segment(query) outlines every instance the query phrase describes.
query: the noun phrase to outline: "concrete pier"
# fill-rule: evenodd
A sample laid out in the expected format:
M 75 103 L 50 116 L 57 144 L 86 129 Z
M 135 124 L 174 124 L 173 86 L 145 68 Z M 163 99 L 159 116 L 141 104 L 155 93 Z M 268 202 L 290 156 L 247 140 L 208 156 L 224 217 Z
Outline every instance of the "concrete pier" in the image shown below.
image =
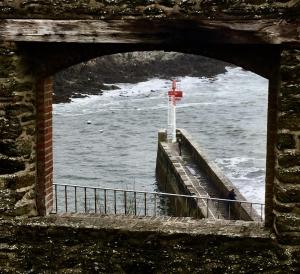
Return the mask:
M 178 128 L 177 134 L 181 139 L 181 154 L 179 151 L 178 143 L 168 143 L 166 139 L 166 134 L 163 130 L 159 132 L 158 137 L 159 141 L 158 146 L 156 172 L 158 183 L 160 190 L 178 194 L 193 195 L 203 197 L 203 199 L 197 199 L 192 207 L 199 216 L 204 218 L 223 219 L 239 219 L 249 221 L 258 221 L 261 219 L 252 206 L 245 203 L 241 203 L 235 202 L 230 204 L 225 201 L 212 201 L 208 198 L 227 199 L 228 194 L 231 189 L 234 189 L 236 194 L 236 200 L 241 201 L 246 201 L 245 197 L 238 190 L 216 165 L 210 161 L 201 148 L 192 138 L 187 131 Z M 183 202 L 177 202 L 176 207 L 181 206 L 181 210 L 176 209 L 177 213 L 182 214 L 182 212 L 186 213 L 191 211 L 190 205 Z

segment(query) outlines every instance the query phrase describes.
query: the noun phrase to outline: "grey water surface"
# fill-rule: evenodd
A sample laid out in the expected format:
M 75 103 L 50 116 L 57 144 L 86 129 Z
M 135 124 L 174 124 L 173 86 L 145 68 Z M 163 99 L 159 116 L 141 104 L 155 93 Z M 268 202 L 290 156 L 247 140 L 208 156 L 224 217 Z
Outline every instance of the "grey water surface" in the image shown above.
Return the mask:
M 167 126 L 167 92 L 171 85 L 171 81 L 164 79 L 150 79 L 149 81 L 133 84 L 115 83 L 122 89 L 106 92 L 101 96 L 91 96 L 87 98 L 74 99 L 72 103 L 54 105 L 54 182 L 64 184 L 73 184 L 153 191 L 157 189 L 155 179 L 155 167 L 157 144 L 157 134 L 158 130 Z M 240 190 L 248 200 L 256 202 L 264 202 L 264 190 L 266 139 L 267 80 L 247 71 L 237 68 L 228 67 L 226 73 L 218 75 L 213 79 L 189 77 L 180 78 L 180 86 L 184 93 L 184 99 L 177 104 L 177 127 L 187 129 L 194 138 L 205 150 L 209 156 L 224 172 Z

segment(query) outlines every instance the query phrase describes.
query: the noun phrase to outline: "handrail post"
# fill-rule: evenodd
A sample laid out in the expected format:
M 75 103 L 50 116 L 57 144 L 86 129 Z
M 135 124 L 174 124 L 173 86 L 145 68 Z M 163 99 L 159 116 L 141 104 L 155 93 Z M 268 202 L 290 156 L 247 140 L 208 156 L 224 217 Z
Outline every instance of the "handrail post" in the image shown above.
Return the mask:
M 207 218 L 209 218 L 209 214 L 208 203 L 208 198 L 206 198 L 207 212 L 206 211 Z
M 154 216 L 156 216 L 156 201 L 157 197 L 156 199 L 156 194 L 154 194 Z
M 136 196 L 136 192 L 134 192 L 134 211 L 135 217 L 137 214 L 137 209 Z
M 144 194 L 144 215 L 147 216 L 147 210 L 146 205 L 147 207 L 146 196 L 146 191 Z
M 65 185 L 65 211 L 67 212 L 68 211 L 67 200 L 67 185 Z
M 124 210 L 126 216 L 127 214 L 127 193 L 128 192 L 124 191 Z
M 59 205 L 62 205 L 61 212 L 83 212 L 88 213 L 92 211 L 96 213 L 117 214 L 117 206 L 122 207 L 123 199 L 119 199 L 119 206 L 117 199 L 117 191 L 120 191 L 120 198 L 122 198 L 122 191 L 124 196 L 124 211 L 125 215 L 131 214 L 149 216 L 157 216 L 161 214 L 165 215 L 173 216 L 174 210 L 179 212 L 178 216 L 192 216 L 196 218 L 202 217 L 211 218 L 219 218 L 223 216 L 227 219 L 240 219 L 244 217 L 243 213 L 244 205 L 246 205 L 245 209 L 248 215 L 250 212 L 250 217 L 254 214 L 256 221 L 260 212 L 260 221 L 264 220 L 264 203 L 254 203 L 241 200 L 234 200 L 215 198 L 204 196 L 178 194 L 170 193 L 122 189 L 75 185 L 71 184 L 58 184 L 54 183 L 54 192 L 55 206 L 53 212 L 59 213 Z M 161 198 L 167 198 L 172 200 L 171 207 L 169 212 L 162 212 L 156 201 Z M 104 210 L 101 205 L 102 189 L 104 193 Z M 113 192 L 113 196 L 110 201 L 109 191 Z M 147 207 L 147 196 L 149 196 L 149 210 Z M 224 213 L 223 203 L 226 203 L 226 210 Z M 60 198 L 59 189 L 62 188 L 62 194 Z M 178 198 L 184 203 L 179 205 Z M 94 196 L 94 206 L 92 203 L 92 196 Z M 196 207 L 194 211 L 194 203 L 196 203 Z M 128 202 L 128 191 L 130 200 Z M 57 201 L 59 197 L 62 201 Z M 178 205 L 181 210 L 177 210 Z M 118 210 L 122 213 L 122 208 Z M 136 197 L 141 194 L 141 197 Z M 84 202 L 81 201 L 84 197 Z M 79 204 L 77 199 L 80 199 Z M 142 200 L 137 201 L 138 198 Z M 200 212 L 204 210 L 203 214 Z M 82 188 L 84 191 L 82 194 Z M 75 199 L 73 203 L 73 198 Z
M 57 185 L 55 185 L 55 208 L 57 214 L 58 212 L 58 205 L 57 190 Z
M 186 206 L 185 204 L 186 207 L 187 217 L 190 217 L 189 214 L 190 216 L 189 212 L 188 199 L 189 198 L 185 197 L 185 202 Z
M 196 206 L 197 204 L 196 209 L 196 219 L 199 219 L 199 212 L 198 208 L 199 204 L 199 200 L 200 199 L 196 198 Z
M 117 210 L 116 197 L 116 190 L 114 190 L 114 210 L 115 216 L 117 214 Z
M 94 189 L 94 203 L 95 215 L 97 212 L 97 192 L 95 187 Z
M 74 200 L 75 204 L 75 211 L 77 214 L 77 188 L 75 185 L 74 190 L 74 199 L 75 201 Z
M 107 191 L 108 190 L 104 189 L 104 213 L 107 214 Z
M 87 198 L 86 191 L 86 187 L 84 187 L 84 204 L 85 214 L 87 211 Z

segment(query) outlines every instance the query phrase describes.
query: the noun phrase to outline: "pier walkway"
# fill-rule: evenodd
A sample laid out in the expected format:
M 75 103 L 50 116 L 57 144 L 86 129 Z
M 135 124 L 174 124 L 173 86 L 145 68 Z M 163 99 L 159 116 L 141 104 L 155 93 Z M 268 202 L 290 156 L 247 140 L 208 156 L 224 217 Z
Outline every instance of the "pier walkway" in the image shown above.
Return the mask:
M 177 139 L 181 138 L 181 153 L 177 142 L 175 143 L 167 142 L 165 131 L 159 132 L 159 140 L 156 173 L 157 173 L 158 183 L 164 191 L 180 194 L 203 197 L 203 199 L 197 200 L 197 206 L 200 210 L 204 218 L 241 220 L 258 221 L 262 220 L 263 210 L 263 205 L 256 206 L 254 203 L 247 202 L 245 198 L 239 191 L 215 164 L 210 161 L 201 148 L 192 138 L 189 133 L 182 129 L 177 129 Z M 236 195 L 236 199 L 231 201 L 227 200 L 229 191 L 234 189 Z
M 163 145 L 166 150 L 170 152 L 170 158 L 178 162 L 177 167 L 181 167 L 183 171 L 180 175 L 186 176 L 185 181 L 191 195 L 195 195 L 203 197 L 221 198 L 219 192 L 209 179 L 203 172 L 199 167 L 193 160 L 191 154 L 186 147 L 183 146 L 181 149 L 181 155 L 179 155 L 179 150 L 178 143 L 166 143 Z M 208 216 L 215 219 L 221 219 L 228 218 L 229 214 L 227 207 L 227 203 L 222 201 L 217 201 L 213 202 L 202 199 L 203 200 L 198 201 L 199 207 L 204 208 L 209 210 Z M 231 219 L 236 219 L 236 215 L 231 214 Z

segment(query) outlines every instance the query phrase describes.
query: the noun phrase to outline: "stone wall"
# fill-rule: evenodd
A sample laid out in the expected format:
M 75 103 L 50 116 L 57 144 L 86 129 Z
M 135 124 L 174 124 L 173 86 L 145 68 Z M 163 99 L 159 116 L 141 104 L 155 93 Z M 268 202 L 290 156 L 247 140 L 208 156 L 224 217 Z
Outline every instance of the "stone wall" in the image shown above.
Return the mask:
M 33 80 L 24 63 L 24 59 L 14 43 L 2 43 L 0 46 L 0 215 L 3 216 L 32 216 L 37 214 L 36 207 L 36 116 L 35 97 Z
M 105 1 L 76 0 L 64 1 L 59 0 L 41 1 L 30 0 L 16 1 L 5 0 L 0 2 L 1 33 L 0 60 L 0 267 L 2 272 L 18 273 L 41 272 L 99 272 L 176 273 L 180 272 L 243 273 L 255 272 L 276 273 L 300 273 L 300 161 L 300 128 L 299 93 L 300 89 L 299 48 L 299 1 L 291 0 L 269 1 L 265 0 L 249 1 L 189 1 L 182 0 L 132 1 L 127 0 Z M 147 50 L 157 49 L 187 52 L 212 56 L 250 68 L 258 73 L 262 67 L 270 81 L 269 98 L 267 178 L 266 202 L 271 216 L 266 224 L 276 236 L 272 239 L 269 232 L 260 227 L 240 223 L 236 226 L 232 223 L 184 221 L 148 220 L 100 217 L 92 221 L 88 219 L 34 218 L 19 220 L 13 217 L 30 217 L 48 212 L 51 207 L 51 182 L 52 178 L 51 143 L 49 139 L 51 135 L 50 119 L 46 114 L 51 112 L 50 101 L 47 95 L 51 89 L 51 81 L 47 78 L 63 68 L 93 57 L 119 52 L 144 49 L 145 37 L 154 43 Z M 20 25 L 13 19 L 10 26 L 15 26 L 13 35 L 7 31 L 6 18 L 65 19 L 64 24 L 55 20 L 51 24 L 39 21 L 24 23 L 24 33 L 20 32 Z M 41 33 L 40 42 L 51 38 L 52 43 L 34 43 L 36 34 L 30 26 L 50 32 Z M 108 29 L 107 36 L 88 27 L 93 23 Z M 94 19 L 88 22 L 82 21 L 70 23 L 69 19 Z M 114 45 L 102 43 L 104 38 L 108 39 Z M 133 18 L 147 18 L 138 23 Z M 99 44 L 85 44 L 84 41 L 94 43 L 96 38 Z M 82 33 L 74 32 L 79 26 Z M 121 19 L 117 21 L 100 19 Z M 30 43 L 21 43 L 26 39 Z M 18 45 L 14 39 L 21 41 Z M 206 41 L 212 43 L 207 47 Z
M 66 1 L 58 0 L 39 1 L 33 0 L 25 0 L 19 1 L 3 0 L 0 6 L 0 18 L 41 18 L 62 19 L 66 18 L 73 19 L 113 19 L 133 15 L 136 17 L 160 17 L 158 18 L 185 16 L 196 16 L 202 19 L 209 19 L 219 17 L 224 17 L 228 19 L 253 19 L 286 17 L 286 12 L 289 18 L 296 18 L 299 14 L 299 2 L 291 0 L 280 0 L 276 1 L 260 0 L 255 1 L 251 0 L 237 1 L 239 0 L 219 1 L 215 0 L 209 1 L 175 0 L 100 0 L 95 1 L 85 0 L 70 0 Z
M 110 217 L 106 216 L 82 218 L 78 217 L 54 217 L 34 218 L 19 220 L 0 220 L 0 265 L 1 273 L 294 273 L 295 269 L 288 265 L 281 265 L 282 260 L 289 262 L 288 257 L 281 248 L 278 248 L 269 231 L 258 224 L 228 221 L 211 222 L 206 220 L 197 221 L 186 218 L 181 219 L 173 218 L 164 219 L 158 218 Z
M 300 95 L 300 50 L 283 50 L 281 57 L 281 68 L 280 66 L 281 80 L 278 103 L 277 130 L 277 144 L 275 149 L 276 159 L 276 164 L 274 184 L 274 194 L 273 201 L 274 207 L 273 211 L 274 215 L 274 228 L 279 242 L 284 245 L 290 245 L 291 253 L 294 254 L 294 260 L 300 266 Z

